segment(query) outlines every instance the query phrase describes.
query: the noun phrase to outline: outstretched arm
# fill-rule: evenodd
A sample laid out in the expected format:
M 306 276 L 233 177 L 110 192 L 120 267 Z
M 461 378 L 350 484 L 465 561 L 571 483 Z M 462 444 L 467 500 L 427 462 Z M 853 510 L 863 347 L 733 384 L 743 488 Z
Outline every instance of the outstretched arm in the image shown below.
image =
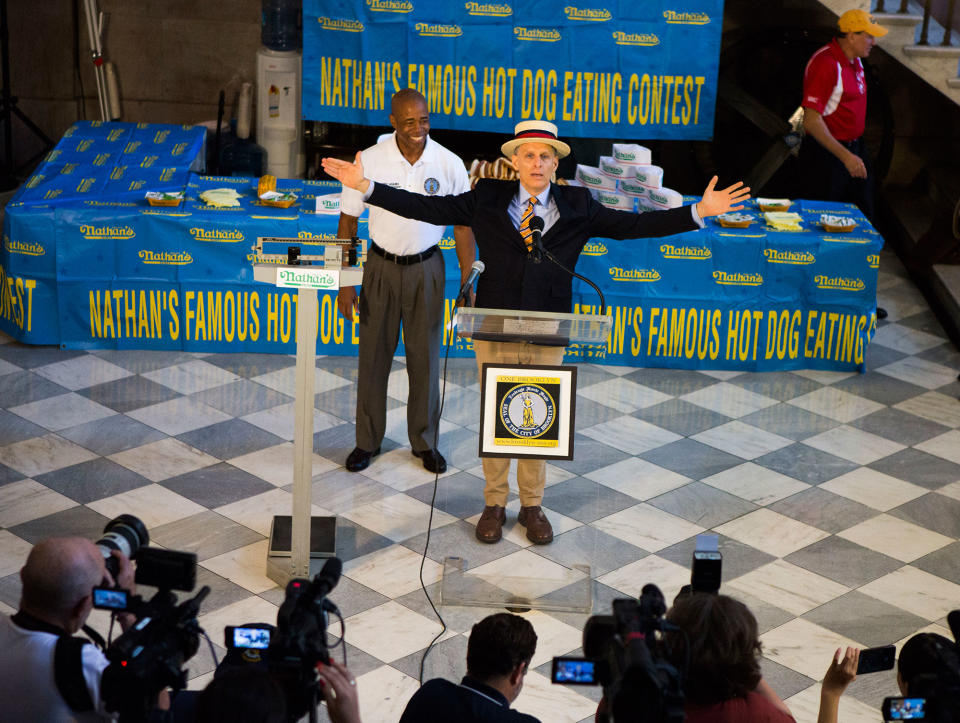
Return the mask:
M 738 182 L 719 191 L 715 189 L 718 177 L 713 175 L 705 190 L 702 199 L 696 204 L 698 213 L 701 219 L 731 211 L 736 211 L 742 209 L 742 203 L 750 198 L 749 187 L 744 186 L 742 182 Z
M 847 647 L 844 655 L 841 660 L 841 649 L 837 649 L 821 685 L 821 697 L 817 723 L 837 723 L 840 698 L 850 683 L 856 678 L 860 650 L 852 647 Z
M 339 159 L 328 157 L 322 159 L 322 167 L 328 173 L 346 186 L 365 194 L 370 183 L 365 177 L 361 157 L 361 152 L 358 151 L 353 162 L 345 161 Z

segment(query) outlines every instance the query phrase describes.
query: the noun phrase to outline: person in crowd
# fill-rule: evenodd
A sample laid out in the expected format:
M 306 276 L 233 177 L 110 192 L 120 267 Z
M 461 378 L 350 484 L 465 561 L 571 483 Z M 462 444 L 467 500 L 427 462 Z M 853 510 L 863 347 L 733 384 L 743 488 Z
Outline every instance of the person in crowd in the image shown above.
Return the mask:
M 408 703 L 399 723 L 420 723 L 424 721 L 455 721 L 459 723 L 538 723 L 536 718 L 511 709 L 510 705 L 520 693 L 532 658 L 536 649 L 537 637 L 530 622 L 520 616 L 508 613 L 498 613 L 485 618 L 473 626 L 468 642 L 466 676 L 458 684 L 439 678 L 428 681 L 415 693 Z
M 412 452 L 429 472 L 445 473 L 447 463 L 436 447 L 440 411 L 438 373 L 444 308 L 445 265 L 438 245 L 445 226 L 409 220 L 377 207 L 370 208 L 368 227 L 370 241 L 359 298 L 354 287 L 342 287 L 338 297 L 338 310 L 350 322 L 359 311 L 359 349 L 356 414 L 356 446 L 344 464 L 351 473 L 365 469 L 380 451 L 386 427 L 387 383 L 402 324 L 409 386 L 407 405 L 407 429 Z M 470 189 L 465 165 L 457 156 L 430 138 L 429 110 L 424 95 L 408 87 L 393 95 L 389 119 L 395 133 L 359 154 L 370 177 L 379 183 L 427 195 L 458 194 Z M 345 187 L 341 196 L 338 238 L 351 238 L 357 235 L 358 221 L 366 206 L 360 193 Z M 457 255 L 464 281 L 469 274 L 476 252 L 471 231 L 461 224 L 454 228 Z
M 226 667 L 207 685 L 197 698 L 195 712 L 195 720 L 204 723 L 286 723 L 287 718 L 285 697 L 281 688 L 268 673 L 265 668 L 252 665 Z
M 763 678 L 760 669 L 761 646 L 756 618 L 743 603 L 723 594 L 696 593 L 678 597 L 665 617 L 686 634 L 669 633 L 666 639 L 669 658 L 678 670 L 686 669 L 683 685 L 687 723 L 735 723 L 745 721 L 756 723 L 790 723 L 794 720 L 791 712 Z
M 909 639 L 901 648 L 897 664 L 897 683 L 902 696 L 927 698 L 928 720 L 938 723 L 960 723 L 960 646 L 946 637 L 933 633 L 918 633 Z
M 21 572 L 22 592 L 18 611 L 12 616 L 0 617 L 0 679 L 8 693 L 0 697 L 0 721 L 36 721 L 111 720 L 101 695 L 101 676 L 110 662 L 98 648 L 82 639 L 72 637 L 86 622 L 93 608 L 92 589 L 105 581 L 134 594 L 134 569 L 130 559 L 114 550 L 118 573 L 115 582 L 106 569 L 104 558 L 97 546 L 86 538 L 48 538 L 33 547 Z M 132 615 L 122 614 L 117 617 L 124 631 L 135 622 Z M 169 696 L 164 692 L 159 695 L 157 708 L 169 707 Z
M 868 56 L 878 37 L 884 36 L 888 31 L 874 21 L 864 9 L 847 10 L 839 17 L 836 38 L 813 54 L 806 67 L 803 82 L 803 125 L 806 137 L 801 147 L 800 158 L 806 192 L 810 198 L 856 203 L 868 218 L 873 219 L 875 180 L 863 137 L 866 121 L 867 87 L 861 59 Z
M 552 183 L 559 159 L 569 154 L 570 146 L 558 138 L 558 128 L 548 121 L 531 120 L 517 123 L 514 136 L 500 147 L 518 172 L 519 181 L 481 179 L 473 190 L 456 195 L 419 196 L 378 182 L 367 172 L 363 155 L 358 153 L 354 162 L 324 157 L 323 168 L 346 187 L 358 190 L 369 205 L 381 207 L 402 216 L 436 224 L 470 225 L 485 269 L 478 281 L 476 299 L 478 307 L 568 313 L 572 304 L 572 283 L 569 273 L 542 256 L 548 253 L 571 270 L 590 237 L 625 239 L 664 236 L 702 228 L 703 218 L 741 208 L 737 204 L 749 198 L 749 189 L 737 183 L 723 190 L 715 190 L 716 176 L 710 181 L 701 200 L 692 206 L 640 214 L 608 209 L 599 204 L 585 188 Z M 546 476 L 544 459 L 518 459 L 517 478 L 521 508 L 517 519 L 533 544 L 547 544 L 553 540 L 552 526 L 541 508 Z M 485 505 L 476 528 L 476 538 L 488 544 L 501 539 L 508 493 L 509 458 L 483 457 Z M 505 364 L 558 365 L 563 360 L 564 347 L 474 340 L 478 369 L 485 363 Z M 542 220 L 542 247 L 533 223 L 534 216 Z

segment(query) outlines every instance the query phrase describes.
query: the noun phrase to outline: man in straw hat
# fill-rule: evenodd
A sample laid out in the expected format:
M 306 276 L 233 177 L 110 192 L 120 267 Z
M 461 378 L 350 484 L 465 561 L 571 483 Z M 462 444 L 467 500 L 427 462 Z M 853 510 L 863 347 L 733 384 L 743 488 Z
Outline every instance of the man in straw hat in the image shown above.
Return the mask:
M 568 313 L 572 304 L 572 284 L 570 275 L 553 263 L 539 263 L 530 221 L 534 215 L 543 220 L 542 246 L 570 270 L 591 237 L 626 239 L 665 236 L 700 229 L 704 218 L 740 208 L 737 204 L 749 198 L 749 189 L 739 182 L 723 190 L 715 190 L 717 177 L 711 179 L 701 200 L 693 206 L 639 214 L 607 209 L 594 200 L 588 189 L 551 183 L 560 159 L 570 153 L 569 145 L 558 139 L 557 126 L 547 121 L 530 120 L 517 123 L 514 136 L 500 147 L 518 172 L 519 181 L 481 179 L 473 190 L 454 196 L 424 197 L 374 183 L 365 178 L 359 153 L 353 163 L 324 157 L 323 169 L 347 186 L 362 192 L 367 203 L 385 208 L 394 213 L 430 223 L 471 225 L 485 270 L 478 280 L 476 299 L 478 307 Z M 526 537 L 536 545 L 552 542 L 553 530 L 541 507 L 545 482 L 545 460 L 518 459 L 517 476 L 520 500 L 519 523 L 526 528 Z M 501 539 L 508 493 L 509 458 L 483 458 L 485 506 L 475 531 L 481 542 L 494 543 Z M 501 364 L 560 365 L 565 350 L 561 347 L 474 340 L 476 359 L 481 372 L 484 363 Z
M 836 37 L 812 56 L 805 69 L 803 85 L 803 124 L 807 137 L 801 147 L 800 159 L 804 171 L 806 192 L 809 197 L 856 203 L 868 218 L 872 217 L 874 208 L 874 180 L 863 138 L 867 105 L 867 87 L 861 59 L 868 56 L 877 39 L 887 34 L 887 30 L 875 22 L 865 10 L 853 9 L 841 14 Z

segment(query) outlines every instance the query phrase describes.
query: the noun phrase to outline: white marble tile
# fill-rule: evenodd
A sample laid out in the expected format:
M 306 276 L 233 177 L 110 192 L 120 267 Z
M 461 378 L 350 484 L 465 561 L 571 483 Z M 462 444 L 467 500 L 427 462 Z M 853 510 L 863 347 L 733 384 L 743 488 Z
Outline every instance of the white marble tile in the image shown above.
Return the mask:
M 722 382 L 681 396 L 680 399 L 733 418 L 739 418 L 776 404 L 777 400 L 750 391 L 726 382 Z
M 950 628 L 934 623 L 925 626 L 907 635 L 894 643 L 896 647 L 898 656 L 904 644 L 915 635 L 921 633 L 931 633 L 944 636 L 949 639 L 953 638 Z
M 287 442 L 226 460 L 234 466 L 260 478 L 278 487 L 285 486 L 293 482 L 293 465 L 294 447 L 292 443 Z M 336 469 L 341 466 L 314 453 L 312 455 L 311 476 L 315 477 Z
M 157 484 L 152 484 L 89 503 L 88 507 L 111 519 L 119 514 L 128 513 L 140 518 L 149 530 L 155 527 L 203 512 L 206 508 L 180 495 Z
M 479 577 L 489 584 L 500 588 L 506 592 L 505 599 L 512 597 L 527 599 L 543 596 L 583 579 L 584 575 L 580 570 L 562 565 L 539 555 L 529 549 L 522 549 L 499 558 L 470 569 L 466 574 Z
M 275 625 L 278 607 L 258 596 L 254 595 L 203 614 L 203 607 L 201 603 L 201 614 L 198 618 L 198 622 L 216 643 L 221 644 L 224 640 L 224 628 L 229 625 L 237 626 L 247 622 L 263 622 Z
M 129 411 L 127 415 L 170 436 L 174 436 L 206 426 L 231 419 L 231 416 L 208 405 L 187 397 L 182 397 Z
M 739 375 L 743 372 L 734 370 L 698 370 L 703 374 L 722 381 L 726 381 Z
M 682 586 L 690 583 L 691 573 L 689 566 L 683 566 L 655 555 L 650 555 L 597 578 L 598 582 L 615 589 L 632 598 L 639 598 L 644 584 L 653 583 L 658 587 L 668 601 L 674 598 Z
M 815 369 L 807 369 L 805 370 L 797 370 L 793 372 L 799 376 L 819 383 L 825 385 L 830 385 L 847 378 L 854 376 L 857 372 L 851 372 L 831 371 Z
M 574 473 L 549 463 L 546 463 L 546 480 L 545 487 L 549 487 L 560 482 L 570 479 L 576 476 Z
M 843 425 L 826 431 L 804 440 L 803 444 L 851 461 L 861 465 L 865 465 L 904 449 L 905 445 L 853 427 Z
M 575 691 L 577 687 L 552 684 L 549 678 L 531 669 L 525 677 L 524 684 L 520 694 L 511 706 L 515 710 L 533 716 L 539 720 L 554 723 L 574 723 L 587 719 L 592 720 L 598 704 Z
M 671 396 L 660 392 L 627 379 L 616 378 L 606 380 L 582 389 L 577 390 L 579 395 L 624 413 L 628 413 L 670 400 Z
M 413 456 L 409 447 L 402 447 L 374 457 L 369 467 L 359 473 L 368 478 L 402 492 L 433 481 L 434 475 L 424 468 L 421 460 Z M 440 479 L 456 474 L 461 470 L 448 464 L 447 472 L 440 475 Z M 477 489 L 482 492 L 482 481 Z
M 587 478 L 640 500 L 647 500 L 687 484 L 691 479 L 636 457 L 631 457 L 583 475 Z
M 400 719 L 408 701 L 419 687 L 417 680 L 388 665 L 384 665 L 357 677 L 360 716 L 363 721 L 396 721 Z
M 10 606 L 0 600 L 0 614 L 5 615 L 11 615 L 16 612 L 16 608 Z M 2 373 L 2 365 L 0 365 L 0 373 Z
M 681 439 L 681 436 L 642 420 L 629 416 L 617 418 L 580 430 L 584 435 L 632 455 L 640 454 L 647 451 Z
M 73 500 L 31 479 L 24 480 L 0 486 L 0 527 L 10 527 L 77 506 Z
M 0 529 L 0 578 L 19 572 L 25 563 L 27 556 L 32 548 L 32 544 L 18 537 L 6 529 Z
M 878 275 L 878 294 L 877 305 L 887 310 L 888 314 L 887 321 L 895 322 L 920 312 L 927 308 L 925 301 L 919 293 L 900 277 L 880 271 Z
M 881 511 L 887 511 L 927 493 L 927 489 L 898 479 L 867 467 L 861 467 L 819 485 L 821 488 Z
M 958 464 L 960 464 L 960 430 L 952 430 L 948 432 L 913 446 L 917 449 L 938 456 Z
M 253 381 L 285 394 L 291 397 L 295 396 L 295 382 L 296 366 L 291 366 L 251 378 Z M 343 378 L 321 369 L 315 369 L 314 382 L 314 393 L 316 394 L 352 384 L 349 380 Z
M 347 618 L 346 627 L 349 642 L 355 646 L 384 662 L 390 662 L 424 649 L 442 628 L 437 620 L 423 616 L 394 601 L 389 601 L 381 605 L 369 609 Z M 441 640 L 457 635 L 449 630 Z
M 886 347 L 892 348 L 907 354 L 916 354 L 944 343 L 944 338 L 894 323 L 890 323 L 878 328 L 873 342 Z
M 815 723 L 818 719 L 820 700 L 820 684 L 815 684 L 786 699 L 785 703 L 798 723 Z M 837 720 L 846 723 L 877 723 L 881 720 L 879 705 L 867 705 L 848 694 L 840 696 Z M 895 689 L 886 692 L 896 693 Z
M 409 445 L 409 435 L 407 425 L 407 406 L 393 408 L 387 412 L 386 417 L 385 438 L 389 439 L 402 445 Z M 448 432 L 462 428 L 460 426 L 442 417 L 439 424 L 439 433 L 441 437 Z
M 295 404 L 291 402 L 243 416 L 241 419 L 277 436 L 288 441 L 293 440 L 295 435 Z M 322 411 L 314 409 L 313 414 L 313 434 L 343 424 L 344 420 Z
M 908 399 L 895 405 L 894 408 L 901 410 L 950 427 L 960 427 L 960 401 L 951 396 L 936 392 L 929 392 Z
M 35 368 L 33 372 L 57 384 L 73 391 L 131 376 L 132 372 L 90 354 L 86 354 L 62 362 L 58 362 Z
M 396 495 L 372 502 L 342 513 L 341 516 L 397 542 L 426 532 L 430 509 L 429 505 L 399 492 Z M 457 518 L 440 510 L 434 510 L 433 515 L 432 530 L 455 522 Z
M 636 367 L 613 365 L 593 364 L 597 369 L 617 376 L 623 376 L 632 372 L 636 371 Z
M 390 598 L 396 598 L 420 588 L 421 584 L 420 576 L 421 554 L 400 545 L 393 545 L 349 561 L 344 566 L 343 574 L 353 580 Z M 423 583 L 429 586 L 442 578 L 442 565 L 428 558 L 424 561 L 423 572 Z
M 573 626 L 554 617 L 542 611 L 532 610 L 521 615 L 532 624 L 537 635 L 537 646 L 529 668 L 535 668 L 550 661 L 556 656 L 568 655 L 582 646 L 582 628 Z
M 736 420 L 707 430 L 691 437 L 692 439 L 745 459 L 754 459 L 774 451 L 793 444 L 792 440 Z
M 168 387 L 182 394 L 192 394 L 236 381 L 241 378 L 237 375 L 222 368 L 200 359 L 191 361 L 143 373 L 142 376 L 150 380 Z
M 210 671 L 210 672 L 195 676 L 188 679 L 187 683 L 186 690 L 195 691 L 199 692 L 205 689 L 209 683 L 213 680 L 216 671 Z
M 703 532 L 704 528 L 643 503 L 598 520 L 593 523 L 593 527 L 648 551 L 654 552 Z
M 174 438 L 168 438 L 110 455 L 108 458 L 152 481 L 157 482 L 219 463 L 218 459 L 186 444 Z
M 808 484 L 751 462 L 747 462 L 703 479 L 704 483 L 759 505 L 765 506 L 808 488 Z
M 902 561 L 910 562 L 950 544 L 954 540 L 945 536 L 917 525 L 886 514 L 880 514 L 838 533 L 837 536 Z
M 253 593 L 261 593 L 277 586 L 276 582 L 266 576 L 266 563 L 269 540 L 262 540 L 201 561 L 199 565 L 223 577 Z
M 861 587 L 858 591 L 924 618 L 929 621 L 938 621 L 957 607 L 960 600 L 960 586 L 954 583 L 911 566 L 907 565 Z
M 916 357 L 906 357 L 895 362 L 878 368 L 876 371 L 912 384 L 918 385 L 931 390 L 936 389 L 957 380 L 957 371 L 948 367 Z
M 0 376 L 3 376 L 21 370 L 21 368 L 4 360 L 0 359 Z
M 775 560 L 733 580 L 726 583 L 726 587 L 733 592 L 727 592 L 736 597 L 736 591 L 742 591 L 778 608 L 797 616 L 801 615 L 848 592 L 850 588 L 782 560 Z
M 56 431 L 115 415 L 115 411 L 78 394 L 70 393 L 51 397 L 10 408 L 10 411 L 36 424 L 52 431 Z
M 826 532 L 766 508 L 760 508 L 714 528 L 719 533 L 776 556 L 783 557 L 829 536 Z
M 291 492 L 277 488 L 263 493 L 242 499 L 217 508 L 214 511 L 265 536 L 269 536 L 274 515 L 291 515 L 293 508 L 293 496 Z M 332 512 L 316 504 L 311 504 L 311 516 L 331 516 Z
M 878 403 L 833 387 L 828 386 L 800 396 L 786 402 L 789 404 L 843 423 L 847 423 L 864 416 L 883 409 L 884 405 Z
M 957 481 L 943 487 L 937 492 L 953 499 L 960 500 L 960 481 Z
M 764 656 L 776 662 L 815 680 L 821 680 L 829 666 L 837 648 L 862 647 L 860 643 L 801 618 L 796 618 L 761 635 Z
M 98 455 L 53 433 L 8 445 L 0 448 L 0 463 L 17 471 L 28 477 L 33 477 L 65 467 L 95 459 Z

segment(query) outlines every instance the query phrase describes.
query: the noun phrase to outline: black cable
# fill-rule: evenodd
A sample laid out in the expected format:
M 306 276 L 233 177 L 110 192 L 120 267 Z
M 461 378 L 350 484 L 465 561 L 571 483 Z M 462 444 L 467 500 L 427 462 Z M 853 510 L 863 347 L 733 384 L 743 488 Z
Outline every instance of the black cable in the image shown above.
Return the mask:
M 598 286 L 588 278 L 576 272 L 569 269 L 560 262 L 551 252 L 546 249 L 541 247 L 542 253 L 552 262 L 568 274 L 583 281 L 592 287 L 597 293 L 600 299 L 601 308 L 600 315 L 602 316 L 606 314 L 606 307 L 604 295 Z
M 214 663 L 215 669 L 219 666 L 220 662 L 217 657 L 214 646 L 210 637 L 204 629 L 198 628 L 200 632 L 206 640 L 208 644 Z

